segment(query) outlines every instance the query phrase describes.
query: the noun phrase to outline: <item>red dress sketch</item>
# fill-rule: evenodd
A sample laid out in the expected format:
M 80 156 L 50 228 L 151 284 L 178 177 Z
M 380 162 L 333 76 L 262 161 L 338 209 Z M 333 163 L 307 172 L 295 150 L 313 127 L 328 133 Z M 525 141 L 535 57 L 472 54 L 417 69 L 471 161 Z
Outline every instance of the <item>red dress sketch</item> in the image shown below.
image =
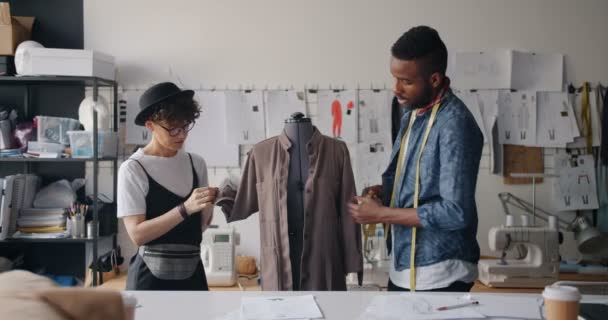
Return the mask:
M 333 136 L 338 139 L 341 135 L 342 123 L 342 110 L 340 102 L 341 101 L 335 100 L 332 103 L 331 109 L 333 120 L 333 124 L 332 128 Z

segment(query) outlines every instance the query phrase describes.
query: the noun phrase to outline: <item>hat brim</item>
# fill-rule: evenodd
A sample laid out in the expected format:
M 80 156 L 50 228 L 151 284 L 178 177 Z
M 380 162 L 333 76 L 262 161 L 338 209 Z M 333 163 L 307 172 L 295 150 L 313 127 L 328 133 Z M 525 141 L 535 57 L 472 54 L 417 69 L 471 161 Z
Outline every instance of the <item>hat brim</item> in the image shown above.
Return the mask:
M 165 96 L 151 103 L 140 111 L 137 115 L 135 119 L 135 124 L 140 126 L 144 126 L 148 118 L 152 115 L 155 110 L 155 107 L 160 103 L 173 98 L 182 97 L 186 97 L 193 98 L 195 92 L 191 90 L 184 90 L 179 92 Z

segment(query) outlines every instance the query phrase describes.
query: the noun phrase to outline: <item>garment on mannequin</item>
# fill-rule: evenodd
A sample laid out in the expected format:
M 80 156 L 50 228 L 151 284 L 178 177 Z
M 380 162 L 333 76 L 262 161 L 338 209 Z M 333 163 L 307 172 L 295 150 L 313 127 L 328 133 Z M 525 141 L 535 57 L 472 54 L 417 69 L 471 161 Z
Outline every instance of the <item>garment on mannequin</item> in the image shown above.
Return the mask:
M 261 252 L 260 257 L 262 289 L 266 291 L 291 290 L 346 290 L 346 274 L 362 271 L 361 231 L 348 212 L 347 205 L 356 193 L 349 153 L 345 142 L 322 135 L 303 114 L 295 114 L 286 121 L 283 133 L 256 144 L 250 152 L 233 202 L 218 202 L 226 216 L 228 222 L 242 220 L 259 211 Z M 230 193 L 222 191 L 218 198 L 225 198 Z

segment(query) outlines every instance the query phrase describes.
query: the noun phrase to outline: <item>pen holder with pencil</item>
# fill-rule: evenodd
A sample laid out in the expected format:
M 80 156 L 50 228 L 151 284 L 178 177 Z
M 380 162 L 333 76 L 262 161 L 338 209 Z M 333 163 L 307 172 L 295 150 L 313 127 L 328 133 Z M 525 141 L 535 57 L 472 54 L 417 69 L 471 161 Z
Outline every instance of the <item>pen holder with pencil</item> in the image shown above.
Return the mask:
M 85 236 L 85 221 L 84 216 L 80 215 L 74 215 L 76 216 L 72 216 L 68 222 L 70 225 L 70 233 L 73 239 L 74 238 L 84 238 Z

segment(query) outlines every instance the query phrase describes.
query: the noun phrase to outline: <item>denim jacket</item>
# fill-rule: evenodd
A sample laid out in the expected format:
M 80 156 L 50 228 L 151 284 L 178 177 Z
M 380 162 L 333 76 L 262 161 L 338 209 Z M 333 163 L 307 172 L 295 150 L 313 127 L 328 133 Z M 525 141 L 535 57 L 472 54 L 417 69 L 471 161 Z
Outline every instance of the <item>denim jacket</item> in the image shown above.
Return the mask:
M 449 259 L 456 259 L 477 263 L 479 259 L 480 250 L 476 239 L 478 220 L 475 198 L 475 191 L 483 143 L 483 136 L 471 113 L 461 100 L 449 90 L 444 95 L 420 162 L 420 188 L 419 205 L 417 211 L 421 226 L 417 231 L 415 266 L 426 266 Z M 431 114 L 429 110 L 417 115 L 412 126 L 405 164 L 396 194 L 395 207 L 402 208 L 413 208 L 416 164 L 425 130 Z M 394 225 L 394 244 L 393 251 L 396 270 L 401 271 L 410 268 L 411 236 L 412 228 L 401 225 Z M 383 203 L 389 206 L 400 148 L 401 140 L 408 126 L 411 111 L 407 111 L 403 116 L 399 133 L 394 145 L 389 166 L 383 175 Z

